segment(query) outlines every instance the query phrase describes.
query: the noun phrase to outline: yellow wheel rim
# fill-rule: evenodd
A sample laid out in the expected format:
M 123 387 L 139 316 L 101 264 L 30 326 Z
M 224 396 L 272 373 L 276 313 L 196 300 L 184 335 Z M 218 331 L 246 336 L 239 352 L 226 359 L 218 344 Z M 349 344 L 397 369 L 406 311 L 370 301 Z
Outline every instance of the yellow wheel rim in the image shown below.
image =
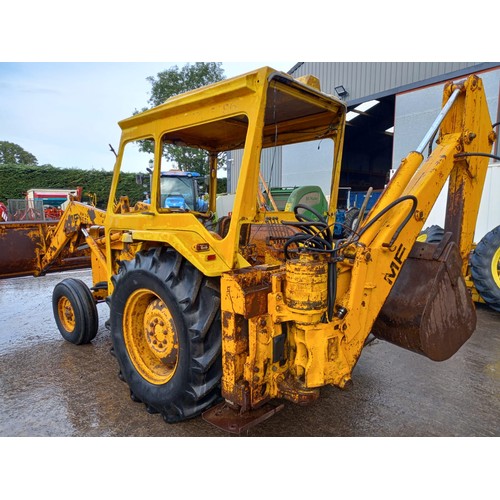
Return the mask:
M 59 298 L 57 305 L 58 316 L 63 327 L 67 332 L 73 332 L 75 328 L 76 324 L 75 315 L 72 304 L 68 298 L 64 296 Z
M 500 246 L 496 251 L 493 257 L 491 265 L 491 270 L 493 278 L 497 286 L 500 288 Z
M 139 289 L 132 293 L 128 299 L 124 309 L 123 324 L 124 340 L 127 351 L 134 366 L 141 376 L 149 382 L 156 385 L 161 385 L 169 381 L 174 374 L 178 363 L 179 344 L 177 331 L 173 318 L 164 302 L 154 293 L 146 289 Z

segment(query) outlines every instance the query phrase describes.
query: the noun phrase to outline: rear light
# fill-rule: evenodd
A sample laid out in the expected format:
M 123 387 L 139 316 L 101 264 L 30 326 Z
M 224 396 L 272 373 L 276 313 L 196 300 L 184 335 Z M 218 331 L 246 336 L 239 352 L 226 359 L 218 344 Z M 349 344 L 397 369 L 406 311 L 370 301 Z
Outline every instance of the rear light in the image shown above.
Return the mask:
M 208 243 L 201 243 L 195 245 L 195 251 L 198 252 L 202 252 L 207 251 L 211 248 L 210 247 Z

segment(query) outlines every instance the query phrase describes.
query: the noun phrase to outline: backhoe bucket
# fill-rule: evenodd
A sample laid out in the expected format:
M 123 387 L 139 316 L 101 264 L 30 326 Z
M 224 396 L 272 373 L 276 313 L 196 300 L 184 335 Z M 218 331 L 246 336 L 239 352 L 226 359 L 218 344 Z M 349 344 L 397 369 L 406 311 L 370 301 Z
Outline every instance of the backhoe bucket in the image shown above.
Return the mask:
M 449 240 L 451 234 L 447 233 L 439 244 L 433 244 L 416 242 L 371 331 L 375 336 L 404 348 L 423 355 L 435 361 L 442 361 L 451 357 L 470 337 L 475 329 L 476 323 L 475 308 L 461 272 L 461 259 L 457 245 Z

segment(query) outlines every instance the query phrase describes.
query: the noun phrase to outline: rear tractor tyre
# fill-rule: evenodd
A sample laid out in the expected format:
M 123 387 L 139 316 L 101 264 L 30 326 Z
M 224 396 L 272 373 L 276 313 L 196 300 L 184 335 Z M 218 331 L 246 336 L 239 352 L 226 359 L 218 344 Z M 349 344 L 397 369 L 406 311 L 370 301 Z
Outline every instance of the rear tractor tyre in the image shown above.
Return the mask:
M 111 335 L 117 360 L 122 374 L 136 400 L 143 402 L 150 411 L 160 412 L 166 422 L 173 423 L 197 416 L 220 400 L 220 383 L 222 371 L 221 350 L 220 294 L 218 280 L 207 278 L 173 249 L 163 247 L 138 253 L 133 260 L 122 262 L 119 273 L 113 277 L 114 287 L 110 308 Z
M 54 289 L 52 297 L 52 302 L 54 317 L 59 330 L 64 339 L 74 344 L 78 345 L 90 343 L 96 336 L 98 329 L 98 315 L 95 301 L 90 290 L 84 282 L 78 279 L 68 278 L 57 284 Z
M 497 226 L 483 237 L 477 245 L 471 256 L 470 263 L 472 280 L 477 291 L 488 306 L 495 310 L 500 312 L 500 226 Z
M 417 241 L 421 242 L 432 243 L 439 243 L 442 239 L 444 235 L 444 229 L 437 225 L 433 225 L 420 232 L 419 236 L 417 237 Z
M 347 238 L 352 235 L 354 226 L 357 222 L 360 212 L 360 208 L 353 207 L 346 211 L 345 216 L 342 233 L 343 238 Z

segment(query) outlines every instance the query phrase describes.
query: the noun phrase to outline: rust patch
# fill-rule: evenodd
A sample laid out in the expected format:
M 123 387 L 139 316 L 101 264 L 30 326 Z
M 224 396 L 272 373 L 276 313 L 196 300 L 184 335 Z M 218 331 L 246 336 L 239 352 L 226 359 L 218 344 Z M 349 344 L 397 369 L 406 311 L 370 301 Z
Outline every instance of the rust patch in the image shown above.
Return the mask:
M 226 329 L 229 328 L 231 319 L 233 315 L 232 313 L 225 311 L 223 311 L 221 320 L 222 322 L 222 327 Z
M 292 374 L 288 373 L 279 381 L 278 385 L 281 398 L 282 397 L 301 406 L 305 406 L 315 401 L 319 398 L 319 388 L 307 388 L 295 377 Z
M 244 309 L 245 312 L 244 317 L 247 319 L 257 316 L 263 315 L 267 313 L 267 299 L 271 289 L 270 284 L 263 284 L 259 285 L 253 286 L 243 290 L 245 304 Z
M 461 234 L 465 200 L 464 195 L 464 186 L 462 182 L 457 187 L 453 181 L 457 174 L 455 172 L 450 179 L 450 185 L 448 193 L 448 198 L 446 210 L 445 225 L 445 231 L 453 234 L 452 238 L 455 243 L 459 244 L 459 238 Z

